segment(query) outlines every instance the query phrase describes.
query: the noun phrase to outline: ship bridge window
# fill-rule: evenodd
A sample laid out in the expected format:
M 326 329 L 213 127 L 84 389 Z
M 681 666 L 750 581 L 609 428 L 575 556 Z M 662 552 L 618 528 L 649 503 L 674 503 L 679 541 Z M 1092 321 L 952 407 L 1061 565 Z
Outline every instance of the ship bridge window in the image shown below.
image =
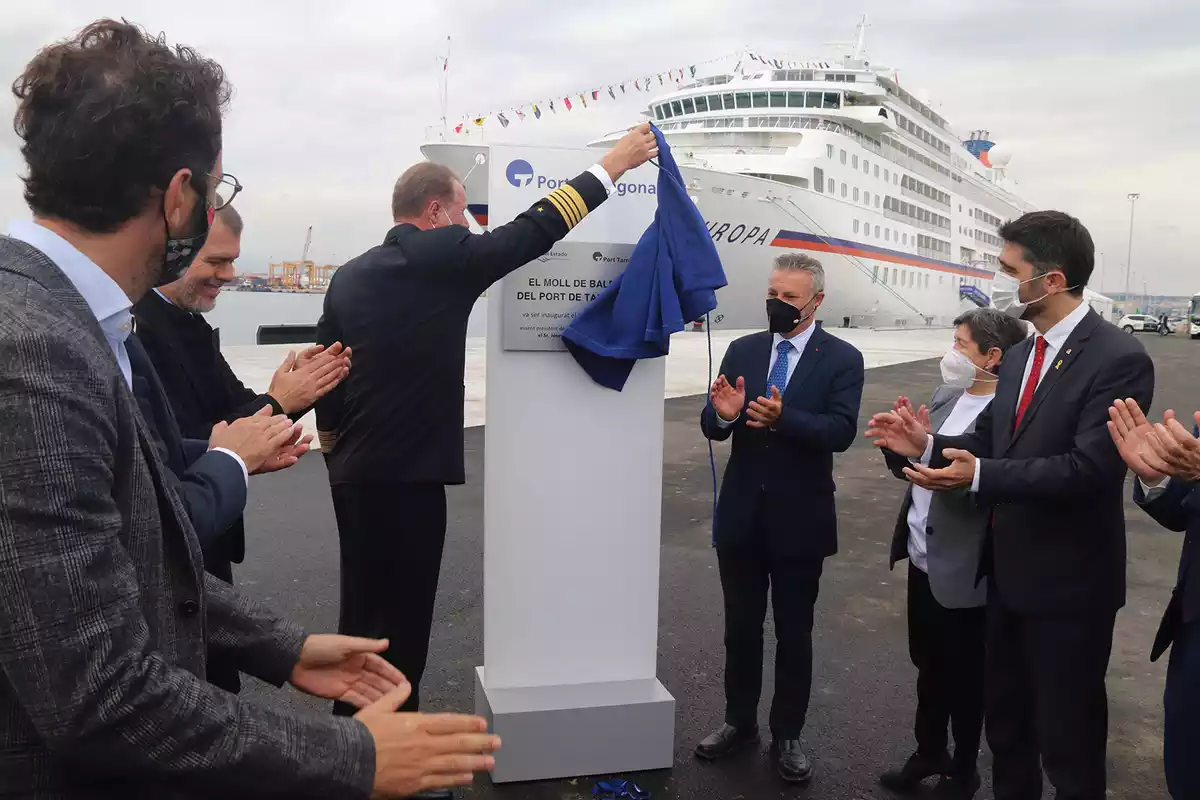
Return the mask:
M 722 95 L 724 110 L 731 110 L 735 108 L 735 95 L 731 93 L 726 93 Z
M 663 111 L 662 106 L 656 106 L 655 108 L 656 120 L 664 120 L 664 115 Z
M 709 109 L 712 111 L 722 110 L 722 106 L 721 95 L 709 95 L 707 99 Z
M 683 110 L 684 114 L 691 114 L 695 113 L 695 109 L 693 101 L 691 98 L 685 98 L 681 101 Z
M 805 92 L 805 107 L 810 108 L 820 108 L 822 104 L 823 94 L 819 92 Z
M 673 114 L 677 116 L 681 116 L 683 112 L 682 107 L 680 101 L 672 101 L 671 106 Z
M 841 94 L 834 92 L 824 92 L 824 99 L 823 108 L 830 109 L 837 109 L 841 107 Z
M 694 98 L 695 108 L 698 113 L 703 113 L 708 111 L 707 97 L 702 96 Z
M 801 108 L 805 106 L 805 92 L 787 92 L 787 103 L 789 108 Z
M 669 119 L 674 116 L 674 112 L 673 112 L 669 103 L 663 103 L 662 107 L 665 117 Z
M 770 94 L 770 106 L 775 108 L 787 106 L 787 93 L 785 92 L 772 91 Z
M 752 96 L 752 108 L 765 108 L 769 106 L 768 97 L 768 92 L 754 92 Z
M 751 97 L 749 92 L 738 92 L 736 95 L 736 105 L 738 109 L 747 109 L 751 108 Z

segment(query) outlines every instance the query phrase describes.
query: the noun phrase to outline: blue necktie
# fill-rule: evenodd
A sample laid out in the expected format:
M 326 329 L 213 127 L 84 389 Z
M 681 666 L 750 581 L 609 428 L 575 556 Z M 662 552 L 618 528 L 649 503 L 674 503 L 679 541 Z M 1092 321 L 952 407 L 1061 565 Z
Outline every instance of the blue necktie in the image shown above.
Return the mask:
M 765 395 L 770 397 L 770 387 L 775 386 L 782 395 L 785 391 L 788 379 L 789 354 L 794 348 L 790 341 L 784 340 L 777 345 L 777 355 L 768 377 Z

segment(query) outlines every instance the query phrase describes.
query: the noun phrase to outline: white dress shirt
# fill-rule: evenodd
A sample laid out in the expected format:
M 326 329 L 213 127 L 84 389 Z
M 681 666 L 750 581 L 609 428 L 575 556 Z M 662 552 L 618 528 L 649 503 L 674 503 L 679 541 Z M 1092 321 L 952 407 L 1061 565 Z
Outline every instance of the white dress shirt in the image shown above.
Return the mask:
M 801 357 L 816 328 L 815 322 L 791 339 L 786 339 L 781 333 L 774 333 L 771 352 L 765 375 L 769 376 L 775 365 L 776 360 L 779 356 L 779 344 L 784 341 L 789 341 L 792 347 L 786 350 L 787 364 L 787 383 L 789 383 Z M 739 417 L 726 421 L 716 414 L 717 426 L 724 428 L 732 425 Z M 786 390 L 786 385 L 780 388 L 781 395 Z
M 615 185 L 612 179 L 606 170 L 599 164 L 595 164 L 587 170 L 597 178 L 604 187 L 608 196 L 611 196 L 615 190 Z
M 71 282 L 89 307 L 116 359 L 121 374 L 132 392 L 132 370 L 125 342 L 132 330 L 131 301 L 118 284 L 93 261 L 53 231 L 32 221 L 17 220 L 10 223 L 7 234 L 11 238 L 22 241 L 39 250 L 57 266 Z M 225 448 L 213 448 L 214 451 L 225 453 L 238 463 L 248 484 L 248 469 L 240 456 Z
M 910 508 L 906 519 L 909 527 L 908 551 L 911 562 L 922 571 L 927 573 L 927 539 L 928 517 L 933 491 L 914 485 L 912 487 Z M 953 408 L 938 430 L 939 434 L 950 436 L 961 434 L 992 401 L 994 394 L 982 395 L 974 395 L 965 392 L 956 400 Z

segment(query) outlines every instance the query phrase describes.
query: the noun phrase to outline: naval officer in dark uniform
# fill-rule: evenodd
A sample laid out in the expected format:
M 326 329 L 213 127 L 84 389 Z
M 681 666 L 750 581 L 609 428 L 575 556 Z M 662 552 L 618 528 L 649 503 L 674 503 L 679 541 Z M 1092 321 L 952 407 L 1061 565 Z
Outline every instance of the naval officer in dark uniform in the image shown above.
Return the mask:
M 491 284 L 546 252 L 607 198 L 623 174 L 657 155 L 656 140 L 647 122 L 628 133 L 592 168 L 553 190 L 510 223 L 479 235 L 467 229 L 465 188 L 446 166 L 424 162 L 409 168 L 395 185 L 392 207 L 395 224 L 380 245 L 341 266 L 330 283 L 318 327 L 318 343 L 341 342 L 356 354 L 350 378 L 317 403 L 317 421 L 322 449 L 326 454 L 341 545 L 341 632 L 389 638 L 387 657 L 408 677 L 414 689 L 404 711 L 417 709 L 419 683 L 425 664 L 446 528 L 446 485 L 464 484 L 463 429 L 465 342 L 469 315 L 476 300 Z

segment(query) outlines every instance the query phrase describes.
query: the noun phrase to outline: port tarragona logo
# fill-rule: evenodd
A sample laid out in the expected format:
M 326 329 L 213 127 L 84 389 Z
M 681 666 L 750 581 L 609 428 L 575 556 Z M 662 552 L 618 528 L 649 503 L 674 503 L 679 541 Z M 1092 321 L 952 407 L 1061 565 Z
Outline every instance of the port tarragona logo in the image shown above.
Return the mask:
M 530 163 L 522 159 L 515 159 L 506 167 L 506 176 L 509 183 L 513 186 L 518 188 L 530 185 L 534 177 L 534 171 Z

